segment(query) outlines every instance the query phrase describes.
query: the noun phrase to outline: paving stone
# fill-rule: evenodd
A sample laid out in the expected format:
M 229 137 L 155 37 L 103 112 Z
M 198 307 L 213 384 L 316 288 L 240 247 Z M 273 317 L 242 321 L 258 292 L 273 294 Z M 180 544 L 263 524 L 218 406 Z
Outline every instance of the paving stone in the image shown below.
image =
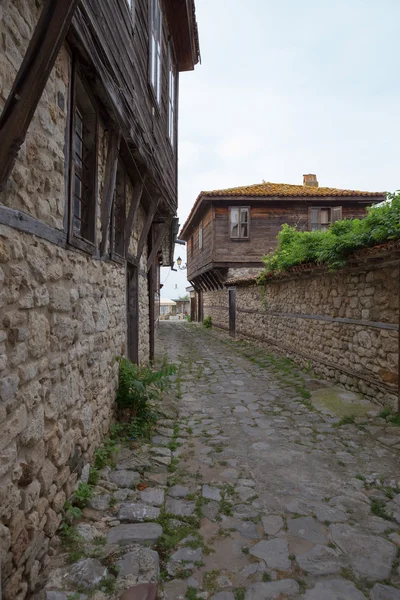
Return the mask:
M 400 590 L 395 588 L 391 586 L 381 584 L 377 584 L 372 588 L 370 596 L 371 600 L 400 600 Z
M 312 543 L 319 544 L 328 544 L 328 538 L 322 525 L 312 517 L 300 517 L 300 518 L 288 520 L 288 533 L 292 536 L 297 537 Z
M 185 547 L 176 551 L 169 559 L 173 562 L 178 562 L 182 561 L 195 563 L 194 562 L 202 560 L 203 553 L 201 548 L 191 548 Z
M 253 583 L 246 591 L 245 596 L 245 600 L 263 600 L 289 598 L 295 598 L 299 592 L 299 585 L 294 579 L 283 579 L 282 580 L 263 583 Z M 322 596 L 321 598 L 318 600 L 322 600 Z
M 188 586 L 187 582 L 179 579 L 174 580 L 170 581 L 164 583 L 164 590 L 165 600 L 185 600 L 186 592 Z
M 235 491 L 239 498 L 242 502 L 246 502 L 255 497 L 256 495 L 255 491 L 253 488 L 245 486 L 240 486 L 235 489 Z
M 155 454 L 163 456 L 171 456 L 171 451 L 169 448 L 159 447 L 153 447 L 155 448 L 151 448 L 150 451 L 153 454 Z
M 122 502 L 126 500 L 132 495 L 132 491 L 128 489 L 122 488 L 124 489 L 120 489 L 113 493 L 113 495 L 114 499 L 115 499 Z
M 242 519 L 249 519 L 258 517 L 259 515 L 258 511 L 254 509 L 254 508 L 250 506 L 245 504 L 240 504 L 242 505 L 236 505 L 233 510 L 233 515 L 235 518 Z
M 80 560 L 69 567 L 67 578 L 76 585 L 89 589 L 96 587 L 101 581 L 107 577 L 108 573 L 107 568 L 101 564 L 99 560 L 91 558 L 87 558 Z
M 159 473 L 145 472 L 144 475 L 145 480 L 148 481 L 156 483 L 163 486 L 166 486 L 168 481 L 168 473 Z
M 151 443 L 156 446 L 165 446 L 171 442 L 169 441 L 171 441 L 169 437 L 159 436 L 161 435 L 155 435 L 157 436 L 153 436 L 151 440 Z
M 141 546 L 136 546 L 115 563 L 119 569 L 118 578 L 134 576 L 134 577 L 141 576 L 146 578 L 150 582 L 157 582 L 159 575 L 159 556 L 157 552 Z
M 110 501 L 112 497 L 110 494 L 101 494 L 103 495 L 99 495 L 95 496 L 88 501 L 88 507 L 94 510 L 99 511 L 104 511 L 108 509 L 109 507 Z
M 203 504 L 202 509 L 203 515 L 212 521 L 215 521 L 219 513 L 219 503 L 214 501 L 212 501 L 205 504 Z
M 166 512 L 173 514 L 177 516 L 190 516 L 194 513 L 195 509 L 195 503 L 190 501 L 181 500 L 173 498 L 167 497 L 165 508 Z
M 143 584 L 136 585 L 124 591 L 120 597 L 120 600 L 157 600 L 157 585 L 153 583 L 141 583 Z
M 337 508 L 331 507 L 327 505 L 322 505 L 314 509 L 316 517 L 320 522 L 329 521 L 332 523 L 340 522 L 344 522 L 348 520 L 348 515 L 343 511 Z
M 190 492 L 189 488 L 183 486 L 177 485 L 175 485 L 168 489 L 168 496 L 170 496 L 176 498 L 185 498 Z
M 340 524 L 335 524 L 330 527 L 332 540 L 338 547 L 343 552 L 348 556 L 352 568 L 358 575 L 371 581 L 378 580 L 383 580 L 390 577 L 392 565 L 397 553 L 397 549 L 394 544 L 381 537 L 359 533 L 355 528 Z
M 359 590 L 356 587 L 352 582 L 340 579 L 330 580 L 318 582 L 312 589 L 307 591 L 304 596 L 304 600 L 365 600 L 364 594 Z
M 116 484 L 119 488 L 131 488 L 135 486 L 140 479 L 140 475 L 138 472 L 127 470 L 117 470 L 108 475 L 111 482 Z
M 76 530 L 79 536 L 83 538 L 84 540 L 89 542 L 94 540 L 102 535 L 97 528 L 89 524 L 85 523 L 81 523 L 76 526 Z
M 162 534 L 162 526 L 156 523 L 144 523 L 142 524 L 133 524 L 121 525 L 110 530 L 107 536 L 107 542 L 110 544 L 130 544 L 135 542 L 144 543 L 149 542 L 154 544 Z
M 233 527 L 239 532 L 242 537 L 249 539 L 258 539 L 262 537 L 262 536 L 259 530 L 260 529 L 256 524 L 251 521 L 240 521 Z
M 142 522 L 146 520 L 155 520 L 159 518 L 160 512 L 160 508 L 156 507 L 143 503 L 123 503 L 120 507 L 118 514 L 118 520 L 125 522 Z
M 256 482 L 250 479 L 239 479 L 238 482 L 239 485 L 242 486 L 253 487 L 251 488 L 256 487 Z
M 153 458 L 154 462 L 167 466 L 169 466 L 171 463 L 171 457 L 163 456 L 154 456 Z
M 235 600 L 235 597 L 233 593 L 232 592 L 222 591 L 223 592 L 219 592 L 211 597 L 211 600 Z
M 211 500 L 218 501 L 218 503 L 221 499 L 221 492 L 219 488 L 213 487 L 207 485 L 203 485 L 202 490 L 202 494 L 203 498 L 209 499 Z
M 290 560 L 288 558 L 288 545 L 286 540 L 282 539 L 274 539 L 270 540 L 263 540 L 248 550 L 250 554 L 265 561 L 268 567 L 274 569 L 281 569 L 285 570 L 290 568 L 291 564 Z
M 252 448 L 257 452 L 261 452 L 266 451 L 270 449 L 270 444 L 269 444 L 265 442 L 258 442 L 252 444 Z
M 164 502 L 164 490 L 160 488 L 148 488 L 140 492 L 140 495 L 143 502 L 157 506 L 161 506 Z
M 339 573 L 343 564 L 342 556 L 336 550 L 327 546 L 317 545 L 309 552 L 305 554 L 300 554 L 296 556 L 298 564 L 303 569 L 312 576 L 323 575 L 330 575 Z
M 262 518 L 262 522 L 264 529 L 265 533 L 268 535 L 274 536 L 282 529 L 284 524 L 283 520 L 280 516 L 276 515 L 270 515 Z
M 161 427 L 157 427 L 157 433 L 162 436 L 165 437 L 170 438 L 174 436 L 174 430 L 170 428 Z

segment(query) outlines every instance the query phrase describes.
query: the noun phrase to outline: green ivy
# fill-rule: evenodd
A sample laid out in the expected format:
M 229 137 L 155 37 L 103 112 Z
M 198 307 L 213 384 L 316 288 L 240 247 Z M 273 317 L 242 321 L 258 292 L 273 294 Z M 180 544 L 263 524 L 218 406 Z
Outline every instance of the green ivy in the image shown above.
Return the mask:
M 212 320 L 211 316 L 207 316 L 203 321 L 203 326 L 206 328 L 211 328 L 212 326 Z
M 394 240 L 400 239 L 400 192 L 393 194 L 389 194 L 386 202 L 368 208 L 367 216 L 363 219 L 340 220 L 334 223 L 325 231 L 300 231 L 286 224 L 282 226 L 281 230 L 278 235 L 278 245 L 275 251 L 263 257 L 265 268 L 258 281 L 263 284 L 267 274 L 284 271 L 295 265 L 310 263 L 326 264 L 331 270 L 344 266 L 349 255 L 357 250 Z

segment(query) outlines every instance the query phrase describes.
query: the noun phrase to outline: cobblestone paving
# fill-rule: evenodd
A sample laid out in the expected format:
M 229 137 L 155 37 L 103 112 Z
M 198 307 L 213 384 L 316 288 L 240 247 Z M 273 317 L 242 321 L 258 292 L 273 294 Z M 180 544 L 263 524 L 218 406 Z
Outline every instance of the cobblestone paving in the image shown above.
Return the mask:
M 400 474 L 399 465 L 400 429 L 378 417 L 379 408 L 349 424 L 314 409 L 307 393 L 325 384 L 299 371 L 287 361 L 273 361 L 249 344 L 231 341 L 226 336 L 191 325 L 161 323 L 159 331 L 159 351 L 167 353 L 169 361 L 181 365 L 176 383 L 178 389 L 180 430 L 185 430 L 185 443 L 180 449 L 180 462 L 173 481 L 194 496 L 188 511 L 202 515 L 200 531 L 205 546 L 193 556 L 181 550 L 167 565 L 168 576 L 180 575 L 165 584 L 166 598 L 210 598 L 214 600 L 296 598 L 307 600 L 371 599 L 400 600 L 400 572 L 398 566 L 400 535 Z M 176 565 L 185 560 L 183 578 Z
M 163 417 L 158 422 L 151 443 L 122 445 L 114 465 L 103 468 L 91 499 L 70 540 L 69 549 L 53 540 L 50 572 L 45 588 L 34 600 L 107 600 L 154 599 L 158 582 L 157 598 L 168 600 L 286 600 L 400 600 L 400 573 L 398 563 L 400 543 L 400 475 L 399 470 L 400 428 L 379 416 L 379 406 L 363 417 L 340 419 L 316 408 L 308 397 L 326 383 L 296 369 L 289 361 L 272 359 L 255 347 L 191 324 L 161 323 L 158 333 L 158 358 L 177 364 L 172 397 L 163 402 Z

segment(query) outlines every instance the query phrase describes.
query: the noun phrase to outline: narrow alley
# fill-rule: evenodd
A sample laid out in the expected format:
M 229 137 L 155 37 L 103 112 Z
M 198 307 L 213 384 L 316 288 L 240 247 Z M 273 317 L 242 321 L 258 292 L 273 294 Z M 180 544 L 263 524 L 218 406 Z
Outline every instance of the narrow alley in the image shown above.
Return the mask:
M 175 384 L 179 395 L 179 426 L 187 441 L 179 450 L 180 461 L 170 484 L 178 484 L 194 501 L 180 502 L 190 514 L 196 506 L 202 518 L 200 532 L 206 548 L 182 549 L 177 554 L 183 560 L 182 573 L 172 561 L 167 566 L 169 578 L 176 573 L 176 578 L 165 584 L 167 598 L 212 598 L 216 600 L 284 598 L 303 598 L 307 600 L 400 599 L 400 591 L 389 584 L 399 585 L 398 555 L 400 514 L 399 430 L 379 417 L 379 406 L 354 404 L 341 419 L 314 405 L 326 384 L 295 368 L 289 361 L 272 359 L 252 345 L 232 340 L 223 334 L 190 325 L 161 323 L 159 330 L 159 352 L 180 367 Z M 161 445 L 169 440 L 157 436 L 155 442 Z M 353 402 L 352 394 L 342 393 L 343 398 Z
M 157 364 L 175 364 L 172 387 L 156 407 L 160 416 L 150 437 L 109 437 L 98 451 L 89 478 L 90 489 L 81 484 L 69 509 L 75 520 L 65 521 L 60 534 L 53 539 L 47 584 L 34 600 L 286 600 L 400 600 L 400 478 L 398 464 L 400 445 L 400 429 L 380 407 L 297 369 L 289 360 L 274 358 L 252 345 L 199 325 L 167 321 L 159 324 L 157 335 Z

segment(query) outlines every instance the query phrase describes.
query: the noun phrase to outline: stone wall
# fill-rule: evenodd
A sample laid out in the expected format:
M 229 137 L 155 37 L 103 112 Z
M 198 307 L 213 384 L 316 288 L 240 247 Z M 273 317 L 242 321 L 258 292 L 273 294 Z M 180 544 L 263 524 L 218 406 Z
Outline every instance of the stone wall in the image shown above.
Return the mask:
M 304 367 L 310 367 L 323 376 L 334 380 L 351 390 L 359 391 L 385 404 L 395 406 L 397 400 L 399 315 L 399 266 L 371 261 L 360 266 L 341 270 L 334 273 L 320 272 L 288 276 L 282 279 L 269 281 L 265 287 L 232 283 L 236 290 L 236 336 L 256 340 L 281 353 L 292 358 Z M 228 289 L 204 294 L 204 317 L 211 315 L 214 326 L 228 330 Z
M 88 464 L 109 428 L 117 383 L 118 366 L 115 359 L 126 351 L 126 266 L 117 262 L 97 260 L 82 252 L 57 246 L 31 235 L 0 225 L 0 559 L 4 600 L 21 600 L 34 591 L 48 560 L 49 547 L 59 525 L 65 500 L 73 492 L 82 473 L 88 473 Z M 70 53 L 65 45 L 61 51 L 28 131 L 11 178 L 0 196 L 0 204 L 19 210 L 60 231 L 64 231 L 66 204 L 65 147 L 71 63 Z M 7 0 L 0 6 L 0 112 L 3 107 L 37 21 L 41 6 L 36 0 Z M 149 355 L 149 301 L 147 277 L 147 246 L 145 246 L 139 268 L 139 359 L 146 363 Z M 100 122 L 98 152 L 98 209 L 101 203 L 108 137 L 106 124 Z M 130 251 L 135 251 L 145 218 L 145 210 L 140 207 L 131 242 Z M 133 187 L 127 186 L 127 211 Z M 97 233 L 100 241 L 100 222 L 98 218 Z

